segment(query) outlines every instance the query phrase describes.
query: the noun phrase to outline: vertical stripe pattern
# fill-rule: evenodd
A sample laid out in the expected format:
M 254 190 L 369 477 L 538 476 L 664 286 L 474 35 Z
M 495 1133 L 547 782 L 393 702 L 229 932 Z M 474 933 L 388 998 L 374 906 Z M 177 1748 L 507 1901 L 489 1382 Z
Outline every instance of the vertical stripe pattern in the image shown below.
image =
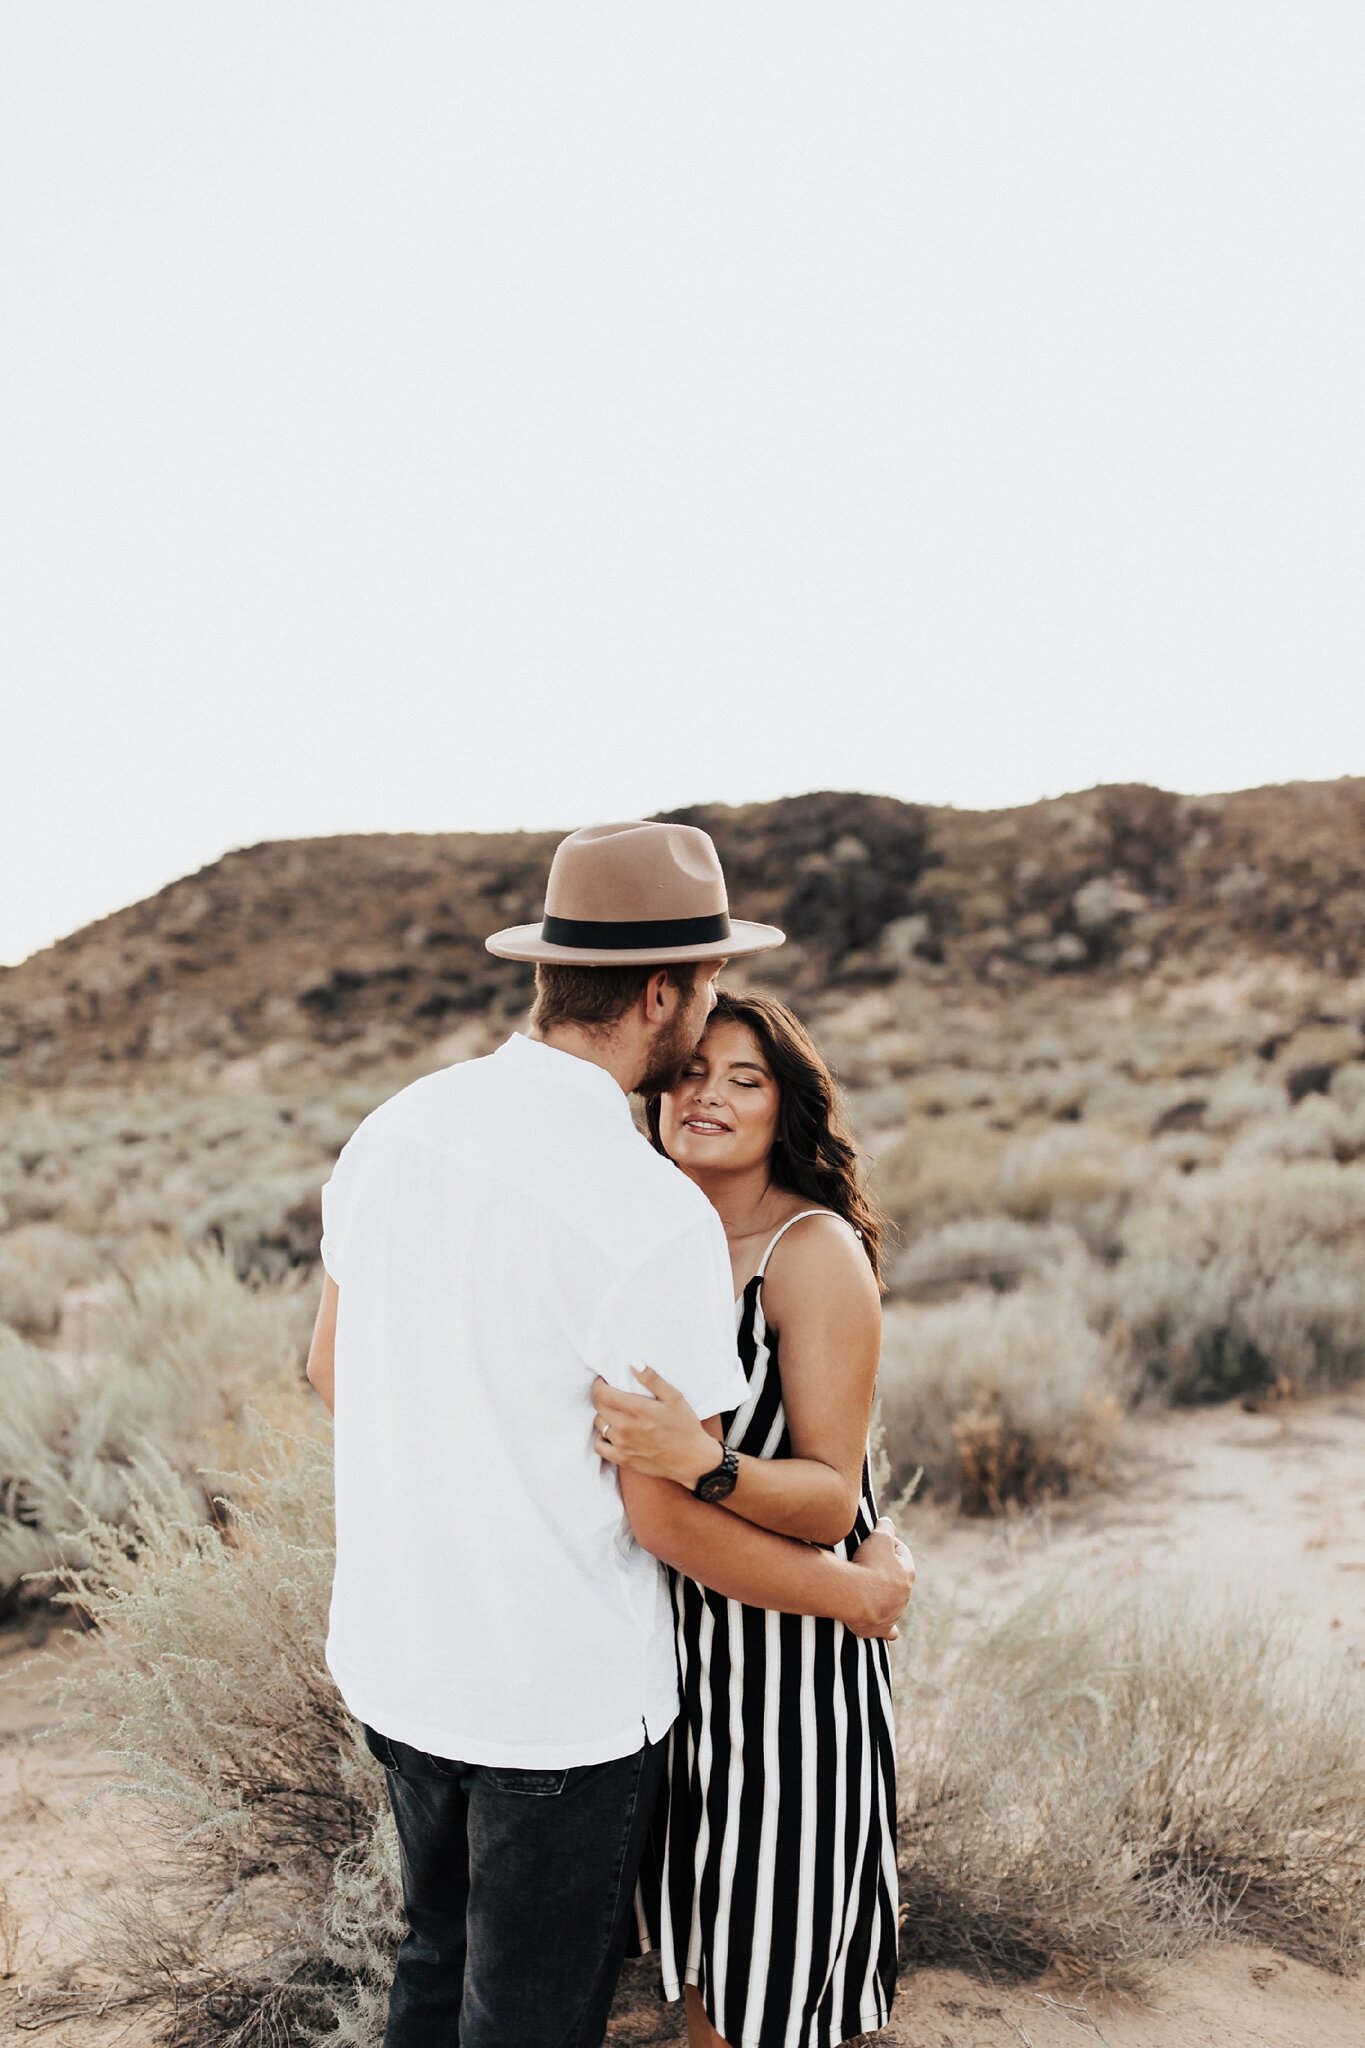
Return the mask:
M 898 1961 L 894 1753 L 888 1645 L 862 1640 L 835 1621 L 748 1609 L 670 1571 L 683 1705 L 672 1735 L 666 1784 L 636 1899 L 638 1946 L 659 1951 L 665 1998 L 677 1999 L 687 1981 L 696 1984 L 711 2022 L 731 2048 L 827 2048 L 887 2023 Z M 726 1442 L 751 1456 L 780 1457 L 792 1454 L 782 1403 L 777 1337 L 764 1323 L 761 1285 L 775 1237 L 739 1305 L 739 1355 L 749 1377 L 749 1398 L 724 1420 Z M 856 1523 L 834 1554 L 849 1557 L 876 1525 L 877 1512 L 865 1453 Z

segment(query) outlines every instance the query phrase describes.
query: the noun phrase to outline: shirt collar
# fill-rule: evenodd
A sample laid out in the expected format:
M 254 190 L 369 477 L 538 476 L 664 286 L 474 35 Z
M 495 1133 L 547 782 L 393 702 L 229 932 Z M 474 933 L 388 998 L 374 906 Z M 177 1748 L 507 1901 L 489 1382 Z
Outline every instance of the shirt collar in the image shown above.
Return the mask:
M 575 1089 L 622 1113 L 633 1124 L 628 1098 L 612 1075 L 592 1062 L 520 1033 L 515 1033 L 498 1048 L 494 1056 L 552 1083 Z

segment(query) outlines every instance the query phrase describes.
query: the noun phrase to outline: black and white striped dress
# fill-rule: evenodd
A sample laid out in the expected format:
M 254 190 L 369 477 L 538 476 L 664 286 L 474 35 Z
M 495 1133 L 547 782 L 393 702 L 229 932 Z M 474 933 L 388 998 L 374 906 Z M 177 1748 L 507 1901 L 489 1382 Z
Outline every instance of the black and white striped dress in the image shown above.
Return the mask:
M 731 1601 L 670 1570 L 683 1704 L 672 1734 L 666 1780 L 636 1899 L 638 1946 L 659 1951 L 665 1999 L 679 1998 L 684 1983 L 696 1984 L 709 2019 L 731 2048 L 826 2048 L 887 2022 L 896 1978 L 898 1932 L 893 1724 L 888 1648 L 830 1620 L 773 1613 Z M 739 1355 L 751 1382 L 746 1405 L 723 1418 L 725 1441 L 742 1453 L 768 1458 L 792 1455 L 782 1400 L 777 1335 L 766 1330 L 761 1294 L 768 1259 L 793 1218 L 773 1238 L 737 1307 Z M 849 1557 L 876 1525 L 877 1511 L 865 1452 L 856 1523 L 832 1554 Z

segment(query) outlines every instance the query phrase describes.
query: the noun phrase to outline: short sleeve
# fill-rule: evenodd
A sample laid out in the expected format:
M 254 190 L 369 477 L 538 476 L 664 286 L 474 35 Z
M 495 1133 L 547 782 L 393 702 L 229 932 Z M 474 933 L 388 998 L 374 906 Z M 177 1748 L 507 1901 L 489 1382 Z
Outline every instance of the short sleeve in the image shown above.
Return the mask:
M 720 1219 L 709 1213 L 665 1240 L 624 1276 L 607 1299 L 598 1321 L 594 1365 L 610 1383 L 633 1393 L 641 1390 L 630 1369 L 649 1366 L 676 1387 L 699 1416 L 706 1417 L 735 1409 L 747 1397 L 748 1383 L 737 1354 L 732 1272 Z
M 338 1157 L 331 1176 L 321 1189 L 322 1232 L 320 1254 L 326 1272 L 339 1287 L 342 1283 L 348 1220 L 348 1198 L 353 1178 L 353 1163 L 349 1156 L 351 1149 L 349 1143 Z

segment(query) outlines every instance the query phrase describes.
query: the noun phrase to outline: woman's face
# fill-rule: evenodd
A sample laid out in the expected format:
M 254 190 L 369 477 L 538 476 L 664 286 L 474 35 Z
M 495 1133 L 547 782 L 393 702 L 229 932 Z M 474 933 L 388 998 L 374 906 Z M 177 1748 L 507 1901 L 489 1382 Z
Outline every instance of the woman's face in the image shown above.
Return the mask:
M 763 1164 L 774 1146 L 780 1095 L 771 1071 L 751 1031 L 734 1018 L 714 1022 L 684 1069 L 677 1085 L 660 1098 L 660 1135 L 666 1152 L 686 1171 L 735 1171 Z

